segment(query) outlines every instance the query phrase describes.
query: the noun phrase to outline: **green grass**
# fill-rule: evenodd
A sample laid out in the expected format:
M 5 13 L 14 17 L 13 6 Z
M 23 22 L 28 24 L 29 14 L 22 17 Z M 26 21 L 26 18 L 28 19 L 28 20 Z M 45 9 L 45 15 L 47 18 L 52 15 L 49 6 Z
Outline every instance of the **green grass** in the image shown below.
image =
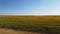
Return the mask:
M 3 28 L 9 28 L 17 30 L 23 30 L 27 31 L 40 32 L 50 33 L 55 34 L 60 34 L 60 16 L 0 16 L 0 27 Z

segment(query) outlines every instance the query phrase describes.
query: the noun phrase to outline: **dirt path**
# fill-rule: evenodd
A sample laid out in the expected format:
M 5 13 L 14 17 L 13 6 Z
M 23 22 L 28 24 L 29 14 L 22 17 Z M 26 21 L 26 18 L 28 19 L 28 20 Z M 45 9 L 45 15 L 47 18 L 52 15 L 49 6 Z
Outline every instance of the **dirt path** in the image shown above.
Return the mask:
M 44 34 L 42 33 L 36 33 L 32 32 L 20 31 L 10 30 L 12 29 L 6 29 L 0 28 L 0 34 Z

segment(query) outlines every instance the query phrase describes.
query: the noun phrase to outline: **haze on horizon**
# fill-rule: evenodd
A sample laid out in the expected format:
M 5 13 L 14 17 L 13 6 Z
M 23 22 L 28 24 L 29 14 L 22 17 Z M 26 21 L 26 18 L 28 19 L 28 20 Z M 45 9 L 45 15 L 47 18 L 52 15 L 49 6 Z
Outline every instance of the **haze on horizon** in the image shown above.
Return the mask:
M 0 0 L 0 15 L 60 15 L 60 0 Z

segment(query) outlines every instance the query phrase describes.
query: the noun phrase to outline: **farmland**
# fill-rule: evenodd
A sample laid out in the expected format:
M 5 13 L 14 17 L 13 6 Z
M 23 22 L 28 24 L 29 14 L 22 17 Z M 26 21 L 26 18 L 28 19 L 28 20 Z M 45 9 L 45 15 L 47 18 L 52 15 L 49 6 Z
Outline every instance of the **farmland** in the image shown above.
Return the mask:
M 5 28 L 17 30 L 21 30 L 34 32 L 43 32 L 41 33 L 45 32 L 44 33 L 56 34 L 60 34 L 60 16 L 0 16 L 0 28 Z

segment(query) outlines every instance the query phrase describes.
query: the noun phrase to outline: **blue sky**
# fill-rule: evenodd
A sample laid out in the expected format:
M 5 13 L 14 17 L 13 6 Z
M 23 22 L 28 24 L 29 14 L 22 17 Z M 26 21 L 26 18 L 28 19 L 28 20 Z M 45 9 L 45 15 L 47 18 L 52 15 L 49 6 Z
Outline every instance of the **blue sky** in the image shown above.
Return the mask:
M 9 14 L 16 15 L 25 15 L 23 14 L 30 15 L 60 15 L 60 0 L 0 0 L 0 15 L 4 14 L 8 14 L 9 16 Z

